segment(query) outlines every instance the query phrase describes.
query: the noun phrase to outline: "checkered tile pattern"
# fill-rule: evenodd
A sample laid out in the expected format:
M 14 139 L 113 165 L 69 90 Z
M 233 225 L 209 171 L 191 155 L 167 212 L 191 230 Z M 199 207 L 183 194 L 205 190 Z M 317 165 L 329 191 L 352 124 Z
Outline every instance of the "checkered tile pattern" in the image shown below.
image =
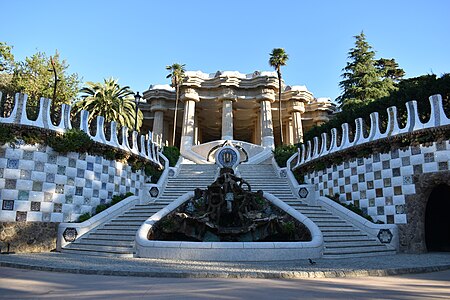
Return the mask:
M 412 175 L 449 170 L 450 142 L 446 141 L 440 143 L 434 143 L 430 146 L 423 146 L 411 147 L 405 150 L 395 150 L 385 154 L 376 153 L 369 157 L 350 160 L 322 171 L 316 171 L 305 176 L 305 181 L 315 186 L 316 193 L 321 196 L 340 194 L 340 200 L 358 206 L 375 220 L 379 220 L 391 224 L 407 224 L 407 216 L 405 212 L 405 196 L 416 193 Z
M 133 172 L 129 165 L 107 160 L 102 157 L 75 153 L 69 153 L 65 156 L 57 154 L 50 147 L 23 145 L 14 149 L 6 145 L 0 148 L 0 200 L 2 204 L 0 212 L 0 221 L 26 221 L 63 222 L 76 221 L 81 214 L 94 212 L 97 205 L 110 202 L 113 195 L 130 192 L 138 196 L 141 188 L 145 181 L 145 176 L 141 171 Z

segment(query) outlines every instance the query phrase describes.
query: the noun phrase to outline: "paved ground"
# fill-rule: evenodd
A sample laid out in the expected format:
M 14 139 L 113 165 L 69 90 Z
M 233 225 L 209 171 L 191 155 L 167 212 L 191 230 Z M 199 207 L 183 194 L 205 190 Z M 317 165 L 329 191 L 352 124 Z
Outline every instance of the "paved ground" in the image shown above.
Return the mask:
M 159 278 L 86 275 L 29 270 L 0 267 L 0 299 L 181 299 L 185 300 L 190 299 L 299 299 L 450 299 L 450 270 L 431 273 L 402 275 L 390 277 L 325 278 L 316 278 L 291 280 L 287 279 L 215 278 Z
M 409 254 L 402 254 L 362 258 L 336 259 L 319 259 L 313 266 L 306 260 L 279 262 L 199 262 L 167 260 L 125 258 L 113 258 L 72 255 L 54 252 L 52 253 L 0 255 L 0 266 L 46 271 L 102 275 L 153 277 L 204 278 L 309 278 L 332 277 L 379 276 L 404 274 L 450 270 L 450 253 L 430 253 L 417 255 Z

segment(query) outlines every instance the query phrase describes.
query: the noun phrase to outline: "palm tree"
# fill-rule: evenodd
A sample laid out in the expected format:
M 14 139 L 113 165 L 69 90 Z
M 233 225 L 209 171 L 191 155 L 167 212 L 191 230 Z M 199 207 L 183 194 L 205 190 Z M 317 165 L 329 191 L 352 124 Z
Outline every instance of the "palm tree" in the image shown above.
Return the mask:
M 77 113 L 82 110 L 90 111 L 89 120 L 90 123 L 95 116 L 102 116 L 105 118 L 105 122 L 115 121 L 119 126 L 126 126 L 129 128 L 133 128 L 135 123 L 135 112 L 134 93 L 131 91 L 129 86 L 121 87 L 118 83 L 118 79 L 110 78 L 101 83 L 87 82 L 85 87 L 84 87 L 79 91 L 85 94 L 81 96 L 81 99 L 73 104 L 74 112 Z M 142 127 L 143 115 L 139 109 L 137 120 L 137 128 Z
M 283 48 L 274 48 L 270 54 L 269 65 L 273 67 L 277 72 L 278 77 L 279 93 L 279 116 L 280 138 L 282 146 L 283 144 L 283 131 L 282 124 L 281 103 L 281 96 L 282 92 L 281 87 L 282 83 L 281 66 L 285 66 L 288 59 L 288 55 Z
M 176 98 L 174 116 L 173 132 L 172 141 L 172 145 L 175 146 L 176 127 L 177 123 L 177 114 L 179 98 L 179 91 L 184 77 L 185 71 L 185 64 L 181 64 L 175 63 L 174 64 L 166 66 L 166 70 L 168 70 L 171 72 L 165 77 L 167 78 L 171 78 L 171 86 L 176 88 Z

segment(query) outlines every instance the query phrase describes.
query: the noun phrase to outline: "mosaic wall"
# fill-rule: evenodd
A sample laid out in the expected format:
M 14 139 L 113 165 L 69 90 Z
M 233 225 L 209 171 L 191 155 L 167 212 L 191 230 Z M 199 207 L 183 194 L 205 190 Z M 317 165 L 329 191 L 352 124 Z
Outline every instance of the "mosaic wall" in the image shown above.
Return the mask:
M 323 196 L 339 194 L 341 202 L 352 203 L 360 208 L 374 219 L 390 224 L 405 224 L 409 221 L 405 211 L 405 196 L 415 194 L 414 175 L 450 170 L 449 166 L 450 150 L 450 141 L 445 141 L 440 143 L 434 143 L 430 146 L 410 147 L 405 150 L 395 150 L 385 154 L 376 153 L 367 158 L 361 158 L 350 160 L 322 171 L 316 171 L 305 176 L 305 182 L 313 184 L 318 195 Z
M 65 222 L 76 221 L 81 214 L 94 212 L 97 205 L 110 202 L 113 195 L 130 192 L 139 197 L 139 191 L 146 179 L 144 174 L 140 171 L 132 172 L 131 166 L 114 161 L 107 160 L 100 156 L 93 156 L 85 154 L 71 153 L 60 155 L 47 146 L 40 146 L 22 145 L 17 148 L 5 145 L 0 148 L 0 198 L 1 204 L 0 221 L 5 222 L 24 221 L 47 222 Z

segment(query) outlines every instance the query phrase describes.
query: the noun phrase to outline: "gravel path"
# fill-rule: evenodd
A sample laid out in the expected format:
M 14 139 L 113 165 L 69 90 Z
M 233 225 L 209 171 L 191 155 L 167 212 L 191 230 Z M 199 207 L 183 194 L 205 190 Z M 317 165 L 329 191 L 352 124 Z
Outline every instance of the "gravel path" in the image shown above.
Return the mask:
M 302 260 L 278 262 L 202 262 L 131 258 L 114 258 L 90 256 L 84 256 L 56 253 L 39 253 L 37 254 L 16 254 L 0 255 L 0 266 L 38 270 L 88 274 L 127 276 L 156 277 L 223 278 L 300 278 L 325 277 L 381 276 L 438 271 L 450 269 L 450 253 L 402 254 L 361 258 L 331 259 L 320 259 L 312 266 L 308 260 Z

